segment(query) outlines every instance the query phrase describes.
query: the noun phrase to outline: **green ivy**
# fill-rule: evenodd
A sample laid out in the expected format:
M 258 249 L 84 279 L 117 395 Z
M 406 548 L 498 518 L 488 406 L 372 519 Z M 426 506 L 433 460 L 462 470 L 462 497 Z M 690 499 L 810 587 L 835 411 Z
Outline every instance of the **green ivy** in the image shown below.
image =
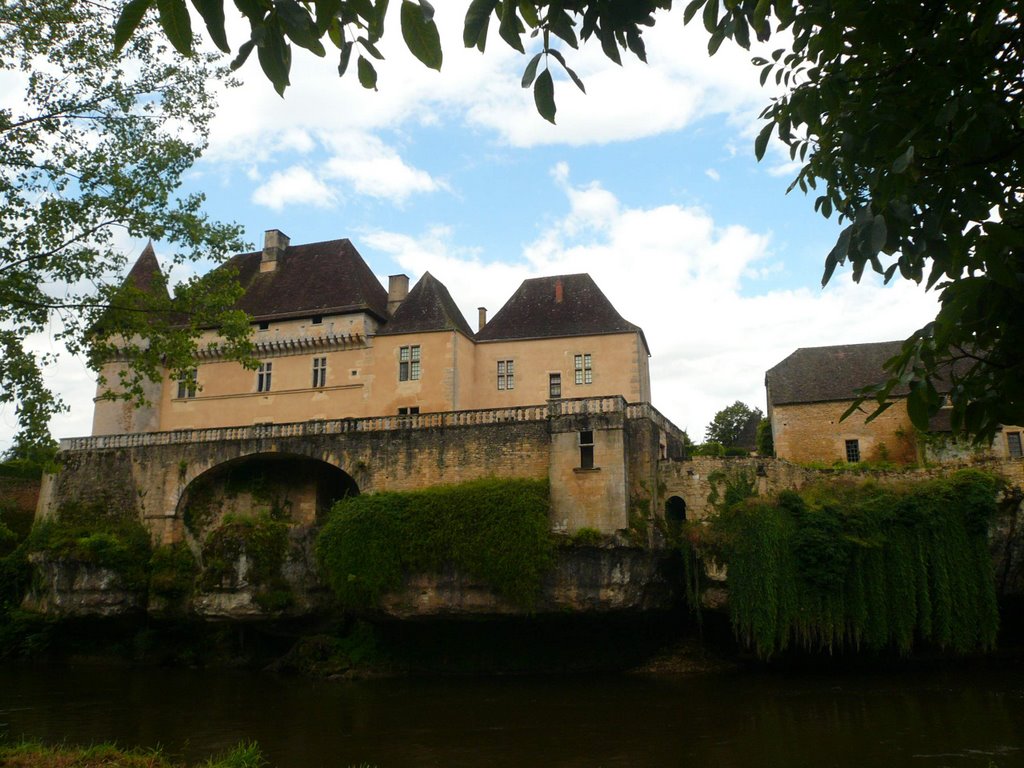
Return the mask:
M 160 546 L 154 549 L 150 562 L 150 575 L 149 588 L 150 594 L 169 600 L 177 600 L 187 597 L 192 593 L 198 569 L 194 556 L 188 546 L 183 541 L 173 544 Z
M 317 553 L 325 579 L 345 607 L 375 606 L 383 594 L 399 588 L 406 573 L 438 573 L 447 565 L 488 584 L 499 594 L 522 607 L 530 608 L 538 597 L 543 578 L 553 564 L 553 538 L 550 532 L 548 481 L 491 479 L 402 493 L 383 493 L 347 498 L 335 504 L 317 540 Z
M 236 565 L 243 554 L 247 556 L 249 569 L 247 575 L 249 582 L 255 585 L 280 590 L 286 588 L 280 573 L 288 550 L 288 524 L 266 515 L 253 518 L 227 516 L 223 523 L 208 534 L 202 547 L 203 570 L 200 584 L 205 590 L 221 587 L 226 580 L 234 582 Z M 275 598 L 274 603 L 279 604 L 280 600 Z
M 131 590 L 144 590 L 148 580 L 148 566 L 151 554 L 151 545 L 148 532 L 140 521 L 130 516 L 91 505 L 70 504 L 62 507 L 55 518 L 42 521 L 34 526 L 26 542 L 27 552 L 44 552 L 53 558 L 88 563 L 115 571 L 120 575 L 124 588 Z
M 737 637 L 764 659 L 793 646 L 809 650 L 874 649 L 893 647 L 906 654 L 921 641 L 959 653 L 992 649 L 999 624 L 993 572 L 987 545 L 988 521 L 996 510 L 1001 480 L 976 470 L 964 470 L 949 477 L 888 487 L 872 481 L 835 480 L 781 493 L 773 499 L 751 498 L 724 508 L 712 520 L 702 546 L 727 564 L 732 622 Z

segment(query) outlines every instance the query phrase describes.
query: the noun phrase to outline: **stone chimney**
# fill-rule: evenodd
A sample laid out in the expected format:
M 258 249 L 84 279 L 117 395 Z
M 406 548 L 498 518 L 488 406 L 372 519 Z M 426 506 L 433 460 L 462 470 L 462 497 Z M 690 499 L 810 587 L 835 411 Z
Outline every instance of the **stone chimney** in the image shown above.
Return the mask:
M 554 288 L 554 297 L 555 303 L 560 304 L 563 300 L 563 283 L 560 277 L 556 279 L 556 282 Z
M 487 318 L 487 309 L 484 307 L 478 307 L 478 332 L 483 329 L 486 324 Z
M 278 261 L 282 259 L 290 241 L 289 237 L 279 230 L 275 229 L 265 231 L 265 240 L 260 267 L 260 272 L 270 272 L 277 269 Z
M 407 275 L 403 274 L 399 274 L 389 276 L 388 298 L 388 304 L 387 308 L 389 313 L 393 314 L 404 299 L 407 297 L 409 288 L 409 279 Z

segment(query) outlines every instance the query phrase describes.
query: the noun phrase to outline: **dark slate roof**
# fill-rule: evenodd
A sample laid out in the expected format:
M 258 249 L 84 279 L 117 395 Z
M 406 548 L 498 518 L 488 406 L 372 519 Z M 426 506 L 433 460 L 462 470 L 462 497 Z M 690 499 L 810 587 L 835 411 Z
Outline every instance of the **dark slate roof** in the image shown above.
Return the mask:
M 633 332 L 639 332 L 649 352 L 642 330 L 622 317 L 588 274 L 576 274 L 529 279 L 524 281 L 508 301 L 476 335 L 477 341 L 513 340 Z
M 445 286 L 426 271 L 404 300 L 400 304 L 387 324 L 378 331 L 378 335 L 385 335 L 458 330 L 469 338 L 473 339 L 473 332 Z
M 153 247 L 152 241 L 150 240 L 129 272 L 122 284 L 147 293 L 157 293 L 162 296 L 168 296 L 166 284 Z
M 348 238 L 317 243 L 289 246 L 278 260 L 276 270 L 260 273 L 262 250 L 234 256 L 223 266 L 237 269 L 239 281 L 246 292 L 235 306 L 257 319 L 275 319 L 306 315 L 369 311 L 382 320 L 387 318 L 387 293 Z
M 798 349 L 766 373 L 766 384 L 771 405 L 848 400 L 856 398 L 855 390 L 883 382 L 886 378 L 883 366 L 886 361 L 898 353 L 902 345 L 901 341 L 883 342 Z M 907 395 L 906 388 L 898 390 L 894 389 L 892 394 L 898 396 Z

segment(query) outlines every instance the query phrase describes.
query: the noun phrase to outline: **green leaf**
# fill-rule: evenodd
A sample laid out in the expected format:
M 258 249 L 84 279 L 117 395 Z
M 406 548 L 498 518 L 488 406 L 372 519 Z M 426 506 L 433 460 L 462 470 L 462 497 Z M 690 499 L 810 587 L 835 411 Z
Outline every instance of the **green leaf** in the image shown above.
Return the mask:
M 131 0 L 123 8 L 116 23 L 114 31 L 114 48 L 115 54 L 119 54 L 139 25 L 146 12 L 153 6 L 155 0 Z
M 572 80 L 583 93 L 586 93 L 584 84 L 575 72 L 574 70 L 569 67 L 561 53 L 555 49 L 550 49 L 548 52 L 558 61 Z
M 357 61 L 357 70 L 359 82 L 364 88 L 369 89 L 376 90 L 377 78 L 377 73 L 372 63 L 360 54 Z
M 526 53 L 521 39 L 521 35 L 525 31 L 517 14 L 517 4 L 511 0 L 505 0 L 502 7 L 502 14 L 499 29 L 499 33 L 503 40 L 510 46 L 521 53 Z
M 763 158 L 775 124 L 769 121 L 760 131 L 755 141 L 755 156 L 758 161 L 762 160 Z
M 211 38 L 217 47 L 223 52 L 227 53 L 231 50 L 226 37 L 225 26 L 224 0 L 192 0 L 193 4 L 200 14 L 204 21 Z
M 556 106 L 554 99 L 554 89 L 553 80 L 549 70 L 545 69 L 537 78 L 534 84 L 534 97 L 537 110 L 540 115 L 554 125 L 555 121 Z
M 279 27 L 267 25 L 265 29 L 264 39 L 257 47 L 258 58 L 264 72 L 273 85 L 279 95 L 283 96 L 285 90 L 290 83 L 289 78 L 291 59 L 290 46 L 285 42 L 284 37 Z
M 354 45 L 351 41 L 345 41 L 342 45 L 340 49 L 339 65 L 338 68 L 339 76 L 343 76 L 347 70 L 350 60 Z
M 525 69 L 521 82 L 522 88 L 528 88 L 533 84 L 543 52 L 538 52 L 530 61 Z
M 403 37 L 409 50 L 427 67 L 438 71 L 441 69 L 443 56 L 438 31 L 435 23 L 432 18 L 432 7 L 428 15 L 424 7 L 408 0 L 403 0 L 401 11 L 401 24 Z
M 914 156 L 914 147 L 912 144 L 908 149 L 895 160 L 892 167 L 893 172 L 898 173 L 904 173 L 912 161 Z
M 870 241 L 870 251 L 875 255 L 884 248 L 887 238 L 887 227 L 885 218 L 881 213 L 874 217 L 872 223 Z
M 707 0 L 703 13 L 703 23 L 706 30 L 710 33 L 714 33 L 718 26 L 719 5 L 718 0 Z
M 275 8 L 285 34 L 295 43 L 319 56 L 324 56 L 326 52 L 319 38 L 315 22 L 307 9 L 303 7 L 295 0 L 277 0 Z
M 914 426 L 920 430 L 928 432 L 929 412 L 925 386 L 919 384 L 915 387 L 913 382 L 906 401 L 908 414 Z
M 472 0 L 467 10 L 464 23 L 463 36 L 463 41 L 466 48 L 477 47 L 481 52 L 485 51 L 485 46 L 490 17 L 497 6 L 499 0 Z
M 231 62 L 230 67 L 232 70 L 236 70 L 242 66 L 250 55 L 256 44 L 254 40 L 249 40 L 240 46 L 238 54 Z
M 166 36 L 178 52 L 184 56 L 192 56 L 192 32 L 189 12 L 184 0 L 156 0 L 159 13 L 159 20 Z
M 692 0 L 686 7 L 684 11 L 684 24 L 688 24 L 696 13 L 707 0 Z
M 537 28 L 540 24 L 540 20 L 537 13 L 537 8 L 534 0 L 519 0 L 518 6 L 523 19 L 530 28 Z

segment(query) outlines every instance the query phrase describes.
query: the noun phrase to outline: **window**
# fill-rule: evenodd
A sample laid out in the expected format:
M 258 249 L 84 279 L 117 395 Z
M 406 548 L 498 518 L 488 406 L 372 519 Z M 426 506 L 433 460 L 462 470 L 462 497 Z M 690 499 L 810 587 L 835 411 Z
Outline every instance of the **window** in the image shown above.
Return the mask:
M 271 390 L 272 362 L 260 363 L 257 374 L 257 392 L 267 392 Z
M 259 322 L 258 327 L 260 331 L 265 331 L 269 329 L 269 325 L 270 325 L 268 321 L 263 321 Z
M 584 354 L 576 354 L 574 357 L 575 379 L 575 384 L 579 385 L 592 383 L 592 358 L 590 353 Z
M 418 345 L 400 347 L 399 364 L 399 381 L 420 380 L 420 346 Z
M 318 357 L 313 359 L 312 378 L 312 387 L 317 388 L 324 387 L 326 383 L 327 357 Z
M 592 430 L 579 431 L 580 469 L 594 469 L 594 442 Z
M 560 373 L 551 373 L 549 376 L 549 398 L 553 399 L 561 397 L 561 380 Z
M 410 407 L 398 407 L 398 415 L 401 416 L 414 415 L 418 415 L 420 411 L 419 406 L 414 406 Z
M 846 440 L 845 442 L 846 460 L 851 463 L 856 463 L 860 461 L 860 454 L 859 441 L 855 439 L 853 440 Z
M 311 318 L 311 324 L 317 325 L 322 324 L 323 320 L 322 315 L 316 315 Z
M 1007 433 L 1007 439 L 1008 451 L 1011 458 L 1020 458 L 1024 457 L 1024 451 L 1022 451 L 1022 438 L 1020 432 Z
M 195 398 L 197 390 L 197 368 L 192 368 L 177 379 L 178 386 L 177 389 L 177 399 Z
M 514 360 L 501 360 L 497 362 L 497 390 L 513 390 L 515 385 L 514 364 Z

